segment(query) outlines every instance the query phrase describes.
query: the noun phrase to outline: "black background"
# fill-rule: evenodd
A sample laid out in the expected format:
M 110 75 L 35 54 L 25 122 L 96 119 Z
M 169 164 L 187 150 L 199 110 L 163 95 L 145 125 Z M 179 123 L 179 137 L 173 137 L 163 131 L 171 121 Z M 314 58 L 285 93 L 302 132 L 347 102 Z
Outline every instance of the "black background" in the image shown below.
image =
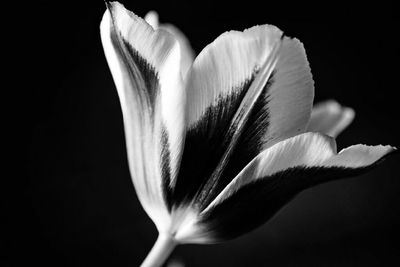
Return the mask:
M 102 1 L 82 2 L 35 1 L 35 3 L 14 8 L 10 13 L 15 14 L 5 27 L 13 32 L 13 38 L 4 38 L 18 49 L 12 69 L 18 74 L 12 89 L 17 91 L 18 100 L 12 100 L 12 113 L 19 114 L 14 123 L 22 129 L 23 137 L 19 138 L 17 155 L 18 167 L 7 180 L 11 181 L 12 193 L 6 198 L 3 210 L 5 225 L 3 242 L 6 248 L 6 267 L 38 264 L 47 266 L 137 266 L 143 260 L 156 238 L 156 229 L 139 204 L 132 185 L 127 167 L 122 118 L 116 91 L 101 47 L 99 25 L 105 6 Z M 337 139 L 339 149 L 357 143 L 399 145 L 398 69 L 398 43 L 393 40 L 397 32 L 393 5 L 381 1 L 367 5 L 332 2 L 316 6 L 299 4 L 274 7 L 266 1 L 260 2 L 242 1 L 237 3 L 212 1 L 192 2 L 165 1 L 161 4 L 155 2 L 123 1 L 126 7 L 141 16 L 154 9 L 159 12 L 161 22 L 174 23 L 187 35 L 197 53 L 220 34 L 231 29 L 242 30 L 257 24 L 274 24 L 290 36 L 296 37 L 304 43 L 316 85 L 316 102 L 331 98 L 356 109 L 356 121 Z M 399 171 L 399 156 L 395 155 L 374 170 L 357 178 L 333 182 L 305 191 L 283 209 L 268 223 L 259 229 L 236 240 L 218 245 L 187 245 L 178 247 L 170 258 L 187 266 L 378 266 L 399 263 L 400 189 Z

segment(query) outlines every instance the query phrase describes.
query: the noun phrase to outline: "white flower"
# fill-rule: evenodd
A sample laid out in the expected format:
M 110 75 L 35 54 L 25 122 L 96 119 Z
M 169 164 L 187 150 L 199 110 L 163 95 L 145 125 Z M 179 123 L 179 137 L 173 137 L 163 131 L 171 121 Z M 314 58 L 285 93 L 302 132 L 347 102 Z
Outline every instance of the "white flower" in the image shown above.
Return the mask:
M 175 27 L 158 24 L 158 16 L 154 12 L 146 16 L 147 22 L 127 10 L 120 3 L 109 3 L 101 24 L 101 36 L 105 54 L 117 88 L 123 113 L 127 148 L 131 175 L 140 202 L 157 227 L 160 238 L 144 266 L 160 265 L 163 259 L 154 260 L 163 250 L 164 259 L 176 243 L 210 243 L 234 238 L 263 224 L 298 193 L 307 188 L 330 180 L 353 176 L 369 169 L 396 148 L 388 146 L 354 145 L 337 153 L 334 138 L 350 123 L 355 113 L 333 101 L 320 104 L 312 110 L 314 84 L 303 46 L 297 39 L 288 38 L 276 27 L 269 25 L 256 26 L 242 32 L 232 31 L 224 33 L 202 51 L 195 60 L 188 41 Z

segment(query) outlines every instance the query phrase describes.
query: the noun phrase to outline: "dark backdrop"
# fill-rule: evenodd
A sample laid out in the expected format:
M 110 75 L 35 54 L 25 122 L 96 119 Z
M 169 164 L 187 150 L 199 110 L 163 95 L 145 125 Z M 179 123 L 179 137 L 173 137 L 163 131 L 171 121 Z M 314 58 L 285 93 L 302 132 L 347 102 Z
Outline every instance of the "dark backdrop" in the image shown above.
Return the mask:
M 14 170 L 15 175 L 7 178 L 16 190 L 5 200 L 4 239 L 7 255 L 4 259 L 11 267 L 38 264 L 47 266 L 137 266 L 143 259 L 156 239 L 156 229 L 139 205 L 128 173 L 121 113 L 116 91 L 103 53 L 99 35 L 99 24 L 106 5 L 101 1 L 90 3 L 77 2 L 35 1 L 34 4 L 19 6 L 10 11 L 15 16 L 6 26 L 15 33 L 17 39 L 7 38 L 8 43 L 23 39 L 16 68 L 18 75 L 17 86 L 19 97 L 13 104 L 23 114 L 16 121 L 24 129 L 18 156 L 19 168 Z M 368 5 L 352 5 L 334 2 L 318 6 L 304 5 L 274 7 L 267 1 L 255 3 L 248 1 L 222 3 L 217 1 L 190 2 L 165 1 L 161 4 L 151 1 L 133 1 L 124 1 L 126 7 L 143 17 L 152 8 L 159 12 L 161 21 L 175 24 L 190 38 L 192 45 L 197 53 L 221 33 L 233 29 L 242 30 L 257 24 L 274 24 L 291 36 L 299 38 L 305 46 L 316 84 L 316 101 L 333 98 L 357 110 L 355 122 L 337 139 L 339 148 L 358 143 L 399 145 L 398 76 L 398 42 L 393 41 L 397 31 L 393 24 L 395 17 L 392 5 L 381 1 Z M 178 247 L 172 256 L 173 260 L 183 262 L 188 266 L 376 266 L 388 264 L 393 260 L 398 263 L 400 214 L 398 205 L 400 200 L 399 156 L 395 155 L 373 171 L 356 178 L 328 183 L 303 192 L 263 227 L 236 240 L 218 245 L 187 245 Z

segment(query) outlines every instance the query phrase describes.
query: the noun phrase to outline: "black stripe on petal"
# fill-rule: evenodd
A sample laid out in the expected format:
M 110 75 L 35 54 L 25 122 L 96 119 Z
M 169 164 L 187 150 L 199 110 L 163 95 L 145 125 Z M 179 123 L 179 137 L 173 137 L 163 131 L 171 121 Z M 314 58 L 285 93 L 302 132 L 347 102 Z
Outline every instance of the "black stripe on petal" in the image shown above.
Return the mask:
M 205 226 L 211 238 L 216 242 L 232 239 L 253 230 L 266 222 L 299 193 L 303 190 L 322 183 L 343 178 L 355 176 L 374 168 L 382 159 L 370 166 L 361 168 L 326 167 L 308 167 L 304 166 L 291 168 L 277 173 L 271 176 L 259 179 L 242 187 L 238 191 L 218 205 L 202 214 L 202 219 L 200 223 Z
M 154 108 L 157 95 L 160 87 L 158 74 L 155 67 L 148 62 L 122 35 L 114 24 L 113 6 L 109 7 L 112 19 L 112 27 L 115 28 L 110 31 L 111 41 L 119 58 L 122 60 L 125 69 L 129 74 L 132 87 L 132 92 L 126 92 L 129 93 L 133 93 L 137 99 L 137 103 L 143 105 L 137 109 L 142 109 L 142 111 L 150 111 L 151 118 L 153 116 Z
M 129 79 L 128 81 L 130 84 L 124 88 L 127 100 L 132 102 L 126 105 L 138 113 L 137 120 L 128 122 L 133 123 L 137 134 L 141 135 L 141 141 L 145 141 L 148 138 L 152 138 L 156 133 L 160 133 L 159 139 L 160 157 L 159 167 L 161 171 L 163 192 L 166 201 L 171 194 L 170 185 L 171 178 L 170 155 L 170 146 L 168 133 L 165 126 L 161 121 L 160 116 L 155 116 L 156 109 L 160 107 L 158 96 L 160 91 L 160 86 L 158 74 L 155 67 L 136 50 L 123 36 L 118 30 L 114 24 L 114 19 L 111 27 L 115 28 L 110 31 L 111 40 L 123 68 L 127 73 L 129 77 L 124 77 Z M 146 159 L 146 153 L 152 153 L 141 148 L 139 144 L 134 144 L 138 147 L 135 149 L 141 149 L 142 157 Z M 147 163 L 143 163 L 143 173 L 147 173 L 146 169 Z M 113 7 L 109 6 L 112 15 Z M 149 180 L 144 179 L 144 183 L 148 183 Z M 154 179 L 154 177 L 148 177 L 148 179 Z M 151 186 L 146 184 L 148 188 Z M 145 125 L 150 123 L 152 125 Z
M 208 188 L 206 186 L 203 190 L 207 195 L 201 203 L 200 209 L 204 208 L 233 180 L 246 165 L 262 151 L 265 136 L 269 126 L 269 112 L 268 108 L 269 96 L 269 88 L 274 84 L 275 71 L 273 71 L 270 76 L 260 95 L 251 110 L 247 117 L 243 128 L 240 130 L 237 142 L 233 145 L 233 149 L 224 166 L 221 173 L 214 177 L 214 181 L 210 180 L 209 183 L 213 185 Z
M 130 57 L 134 63 L 133 70 L 136 66 L 139 71 L 140 71 L 141 77 L 144 83 L 145 89 L 147 93 L 147 99 L 150 107 L 154 107 L 157 94 L 159 90 L 159 82 L 158 75 L 154 67 L 146 60 L 140 55 L 138 51 L 133 48 L 125 39 L 122 39 L 125 47 L 126 47 Z
M 229 129 L 232 119 L 249 88 L 254 79 L 254 75 L 242 84 L 241 89 L 233 90 L 235 93 L 221 99 L 214 105 L 209 107 L 194 127 L 187 131 L 180 169 L 176 182 L 171 200 L 171 204 L 178 205 L 182 203 L 191 201 L 207 181 L 218 165 L 232 138 Z
M 170 156 L 168 134 L 164 127 L 162 128 L 161 137 L 161 160 L 160 165 L 161 163 L 161 168 L 162 184 L 164 197 L 166 201 L 168 209 L 170 210 L 171 208 L 170 202 L 171 194 L 172 192 L 170 187 L 171 177 Z

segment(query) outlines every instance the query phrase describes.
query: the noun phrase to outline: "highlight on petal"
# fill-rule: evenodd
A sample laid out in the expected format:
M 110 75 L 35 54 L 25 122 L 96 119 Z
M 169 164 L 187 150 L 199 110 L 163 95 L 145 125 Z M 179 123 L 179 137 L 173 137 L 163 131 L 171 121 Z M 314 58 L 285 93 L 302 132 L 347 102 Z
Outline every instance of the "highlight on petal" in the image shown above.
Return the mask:
M 181 63 L 180 61 L 181 69 L 181 73 L 183 78 L 185 78 L 188 71 L 192 64 L 194 60 L 195 54 L 192 48 L 188 39 L 183 32 L 173 25 L 171 24 L 164 24 L 166 23 L 160 24 L 159 21 L 159 17 L 156 11 L 151 11 L 146 14 L 145 19 L 154 29 L 160 28 L 165 30 L 172 34 L 178 40 L 180 48 L 181 54 Z
M 101 24 L 101 37 L 105 53 L 119 96 L 123 114 L 129 166 L 137 194 L 144 208 L 160 229 L 162 221 L 167 221 L 169 215 L 164 199 L 163 188 L 169 185 L 169 180 L 176 175 L 179 164 L 184 127 L 184 109 L 185 97 L 183 85 L 180 73 L 180 52 L 178 43 L 172 35 L 163 29 L 155 30 L 142 19 L 124 8 L 120 3 L 109 3 Z
M 336 153 L 336 144 L 333 138 L 317 133 L 305 133 L 278 143 L 258 155 L 214 200 L 201 214 L 203 227 L 207 227 L 209 235 L 214 237 L 215 241 L 234 238 L 261 225 L 274 215 L 277 211 L 301 191 L 312 186 L 329 181 L 356 175 L 372 168 L 386 156 L 396 150 L 393 146 L 377 146 L 355 145 Z
M 145 15 L 144 19 L 149 25 L 153 27 L 153 29 L 157 29 L 159 26 L 159 17 L 157 12 L 155 11 L 150 11 Z
M 278 28 L 268 25 L 252 27 L 244 32 L 232 31 L 223 34 L 201 52 L 195 60 L 189 74 L 187 82 L 187 105 L 186 113 L 187 133 L 179 176 L 171 193 L 171 198 L 177 205 L 183 201 L 192 201 L 201 206 L 206 205 L 256 156 L 264 149 L 277 142 L 304 132 L 310 116 L 314 92 L 312 77 L 302 44 L 298 40 L 285 37 Z
M 315 105 L 312 111 L 310 120 L 307 131 L 312 132 L 320 132 L 328 135 L 334 137 L 338 136 L 341 132 L 349 126 L 353 120 L 355 116 L 354 110 L 348 107 L 344 107 L 335 101 L 329 100 Z
M 265 68 L 271 72 L 276 63 L 276 52 L 272 54 L 274 46 L 279 44 L 282 32 L 274 26 L 263 25 L 254 27 L 243 32 L 232 31 L 225 33 L 220 36 L 212 43 L 205 48 L 196 58 L 190 73 L 187 87 L 188 93 L 187 120 L 188 128 L 192 128 L 205 115 L 210 107 L 217 106 L 219 100 L 223 100 L 227 98 L 242 97 L 246 94 L 257 73 L 265 64 Z M 260 81 L 259 90 L 265 85 L 268 79 L 269 74 Z
M 196 59 L 188 75 L 186 88 L 187 92 L 186 124 L 187 130 L 179 175 L 171 193 L 172 204 L 179 205 L 182 201 L 191 202 L 196 194 L 201 191 L 201 187 L 211 176 L 217 167 L 232 140 L 232 136 L 235 131 L 232 126 L 235 114 L 242 110 L 247 112 L 249 107 L 239 108 L 253 84 L 251 95 L 259 94 L 266 85 L 268 78 L 276 63 L 277 57 L 277 48 L 280 42 L 281 33 L 276 27 L 260 26 L 241 32 L 234 31 L 223 34 L 203 50 Z M 254 82 L 259 71 L 258 88 Z

